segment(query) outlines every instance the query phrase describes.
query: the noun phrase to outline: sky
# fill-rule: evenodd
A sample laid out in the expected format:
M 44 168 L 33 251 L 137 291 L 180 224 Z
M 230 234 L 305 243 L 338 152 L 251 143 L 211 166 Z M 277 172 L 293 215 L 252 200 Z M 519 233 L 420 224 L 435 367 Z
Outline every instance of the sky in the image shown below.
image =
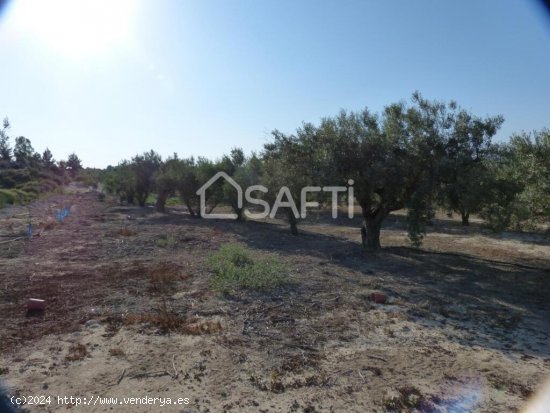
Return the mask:
M 412 0 L 362 1 L 348 0 L 91 0 L 9 0 L 0 17 L 0 117 L 8 116 L 11 124 L 10 137 L 27 136 L 37 152 L 49 147 L 58 161 L 74 151 L 88 167 L 105 167 L 153 148 L 165 158 L 176 152 L 182 157 L 192 156 L 220 157 L 234 147 L 241 147 L 247 152 L 261 150 L 274 128 L 290 134 L 304 122 L 317 122 L 323 117 L 337 114 L 340 109 L 380 111 L 387 104 L 409 98 L 416 89 L 429 99 L 454 100 L 478 116 L 504 115 L 505 121 L 495 140 L 506 140 L 512 133 L 550 127 L 550 19 L 539 2 L 524 0 L 470 0 L 460 1 Z

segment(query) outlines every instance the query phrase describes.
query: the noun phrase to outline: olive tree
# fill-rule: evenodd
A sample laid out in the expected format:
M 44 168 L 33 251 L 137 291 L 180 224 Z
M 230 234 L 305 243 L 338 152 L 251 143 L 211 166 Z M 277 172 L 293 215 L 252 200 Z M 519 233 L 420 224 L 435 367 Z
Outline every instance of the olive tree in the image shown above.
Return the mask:
M 152 150 L 141 155 L 136 155 L 132 160 L 132 166 L 135 177 L 135 196 L 140 206 L 144 206 L 147 199 L 154 187 L 154 176 L 161 164 L 162 159 L 159 154 L 158 154 Z
M 526 229 L 535 230 L 546 227 L 550 219 L 550 182 L 548 178 L 550 174 L 550 130 L 544 129 L 530 133 L 513 134 L 508 144 L 499 146 L 498 157 L 495 157 L 495 174 L 499 180 L 498 191 L 493 190 L 492 202 L 484 207 L 481 214 L 489 227 L 497 231 L 512 227 L 517 230 Z
M 461 109 L 452 114 L 452 129 L 445 143 L 445 155 L 442 160 L 441 171 L 441 196 L 443 205 L 451 211 L 460 213 L 463 225 L 468 226 L 470 214 L 479 212 L 488 201 L 489 188 L 493 185 L 494 176 L 486 161 L 490 155 L 491 147 L 491 139 L 503 123 L 503 116 L 488 117 L 484 119 L 475 116 L 465 110 Z
M 248 158 L 244 153 L 242 149 L 238 148 L 233 148 L 228 156 L 224 156 L 218 164 L 219 170 L 224 171 L 244 190 L 249 187 L 261 183 L 263 167 L 262 162 L 254 152 Z M 224 181 L 222 185 L 222 194 L 224 203 L 231 206 L 238 220 L 242 220 L 244 208 L 246 207 L 246 199 L 239 200 L 235 189 L 231 183 Z
M 133 204 L 134 202 L 136 191 L 136 179 L 132 165 L 129 161 L 125 160 L 119 163 L 116 167 L 109 166 L 106 171 L 102 180 L 107 192 L 118 196 L 121 202 L 125 201 L 129 204 Z
M 166 212 L 165 206 L 168 198 L 176 193 L 180 179 L 182 179 L 182 173 L 184 168 L 182 160 L 178 159 L 177 154 L 174 154 L 173 158 L 169 158 L 162 162 L 155 174 L 154 185 L 157 196 L 155 207 L 158 212 Z
M 292 135 L 288 135 L 276 130 L 272 132 L 273 142 L 266 144 L 262 156 L 264 170 L 262 184 L 268 188 L 268 193 L 264 195 L 271 201 L 272 205 L 276 202 L 284 206 L 288 220 L 291 234 L 298 235 L 297 223 L 300 217 L 302 189 L 308 186 L 317 186 L 322 183 L 320 177 L 326 169 L 320 167 L 317 161 L 318 149 L 316 145 L 318 132 L 316 127 L 307 122 Z M 274 217 L 276 211 L 272 209 L 270 217 Z
M 200 157 L 196 160 L 192 157 L 184 160 L 180 163 L 179 177 L 177 185 L 177 190 L 181 198 L 191 215 L 197 217 L 203 218 L 203 212 L 210 213 L 223 198 L 223 194 L 222 187 L 223 183 L 220 179 L 212 185 L 205 193 L 205 203 L 208 205 L 206 211 L 201 211 L 200 204 L 200 198 L 197 192 L 204 184 L 218 172 L 218 164 L 204 157 Z
M 331 170 L 343 180 L 353 179 L 355 197 L 362 211 L 363 223 L 361 230 L 362 244 L 369 249 L 380 249 L 380 234 L 382 223 L 391 212 L 406 208 L 408 212 L 409 236 L 413 244 L 419 244 L 423 236 L 425 223 L 431 217 L 434 192 L 438 179 L 439 164 L 444 148 L 444 137 L 449 131 L 451 124 L 448 114 L 449 105 L 425 100 L 416 92 L 410 105 L 401 102 L 392 104 L 386 107 L 379 116 L 366 109 L 359 112 L 349 112 L 343 111 L 336 117 L 323 119 L 320 128 L 322 139 L 321 151 L 331 158 Z

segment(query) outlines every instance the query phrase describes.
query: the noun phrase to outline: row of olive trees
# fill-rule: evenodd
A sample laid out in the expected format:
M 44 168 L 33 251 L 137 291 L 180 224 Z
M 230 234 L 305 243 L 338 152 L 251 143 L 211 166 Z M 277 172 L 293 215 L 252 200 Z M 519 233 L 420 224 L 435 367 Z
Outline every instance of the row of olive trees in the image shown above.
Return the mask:
M 199 207 L 199 196 L 196 192 L 219 171 L 223 171 L 240 183 L 243 187 L 257 183 L 260 178 L 262 167 L 260 159 L 254 154 L 247 158 L 241 149 L 233 149 L 230 155 L 216 161 L 212 161 L 203 157 L 195 158 L 180 158 L 175 154 L 163 161 L 160 155 L 152 151 L 134 157 L 129 161 L 124 161 L 115 167 L 109 167 L 103 177 L 103 182 L 107 191 L 119 196 L 121 200 L 130 203 L 136 201 L 140 206 L 144 206 L 150 194 L 156 194 L 156 201 L 155 206 L 158 212 L 165 212 L 167 200 L 173 196 L 178 196 L 186 207 L 191 215 L 201 217 L 202 212 Z M 213 183 L 206 193 L 207 213 L 211 212 L 215 207 L 221 203 L 232 206 L 240 220 L 244 207 L 238 205 L 233 188 L 226 181 L 220 180 Z
M 471 212 L 475 212 L 482 202 L 470 199 L 480 190 L 475 188 L 478 168 L 490 156 L 491 146 L 490 141 L 503 121 L 501 117 L 481 119 L 458 107 L 455 102 L 445 103 L 428 101 L 416 92 L 409 103 L 400 102 L 389 105 L 378 115 L 366 109 L 359 112 L 342 112 L 336 116 L 323 119 L 319 125 L 306 124 L 293 135 L 274 134 L 274 142 L 266 146 L 265 158 L 270 170 L 270 178 L 281 184 L 290 181 L 296 184 L 293 195 L 299 197 L 299 188 L 305 185 L 345 185 L 352 178 L 356 200 L 362 211 L 363 221 L 361 232 L 364 246 L 373 249 L 380 248 L 380 232 L 383 221 L 393 211 L 404 209 L 408 211 L 407 219 L 411 241 L 417 245 L 421 242 L 427 222 L 432 218 L 434 208 L 438 204 L 461 213 L 465 224 Z
M 299 212 L 301 208 L 301 195 L 303 187 L 346 186 L 353 185 L 355 199 L 361 210 L 363 221 L 361 232 L 364 246 L 373 249 L 380 248 L 380 231 L 384 220 L 392 211 L 406 209 L 409 234 L 412 244 L 420 244 L 436 206 L 461 215 L 463 224 L 468 226 L 470 214 L 480 214 L 491 227 L 499 230 L 522 223 L 548 221 L 550 140 L 548 131 L 515 136 L 506 144 L 494 145 L 491 140 L 504 121 L 501 116 L 480 118 L 461 108 L 454 102 L 428 101 L 416 92 L 410 101 L 390 104 L 379 114 L 365 110 L 358 112 L 342 112 L 335 116 L 324 118 L 317 126 L 306 122 L 293 134 L 285 134 L 275 130 L 260 156 L 246 157 L 240 148 L 216 161 L 200 158 L 180 159 L 175 155 L 163 161 L 159 155 L 151 151 L 109 169 L 105 179 L 106 188 L 129 202 L 136 200 L 143 206 L 150 192 L 157 193 L 156 209 L 164 213 L 167 198 L 178 195 L 192 215 L 200 216 L 197 190 L 218 171 L 224 171 L 244 188 L 261 183 L 269 190 L 255 194 L 271 203 L 280 195 L 279 188 L 288 187 L 287 198 L 292 198 Z M 246 205 L 237 203 L 234 189 L 226 182 L 220 180 L 209 187 L 207 203 L 211 210 L 220 204 L 231 206 L 240 220 Z M 292 208 L 286 208 L 291 233 L 297 234 L 298 217 Z M 332 194 L 313 192 L 307 201 L 330 202 Z

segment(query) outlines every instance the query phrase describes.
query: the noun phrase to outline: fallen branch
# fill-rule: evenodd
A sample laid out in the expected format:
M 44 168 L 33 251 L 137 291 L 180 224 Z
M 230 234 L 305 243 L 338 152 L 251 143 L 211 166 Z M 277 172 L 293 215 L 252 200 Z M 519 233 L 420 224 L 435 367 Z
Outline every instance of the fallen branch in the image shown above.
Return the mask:
M 179 373 L 175 365 L 175 355 L 173 355 L 172 360 L 172 366 L 174 370 L 175 374 L 173 378 L 176 379 L 178 378 L 179 374 Z
M 387 362 L 387 360 L 385 358 L 377 356 L 369 355 L 367 357 L 378 360 L 382 361 Z
M 0 244 L 12 242 L 17 240 L 27 238 L 26 236 L 21 236 L 23 237 L 18 237 L 10 240 L 2 241 L 1 240 Z
M 117 386 L 122 381 L 124 377 L 126 372 L 126 368 L 124 368 L 121 374 L 117 380 Z
M 163 376 L 168 375 L 171 377 L 173 377 L 171 373 L 170 374 L 167 370 L 163 370 L 161 371 L 139 373 L 131 376 L 127 376 L 131 379 L 134 379 L 152 377 L 159 377 Z

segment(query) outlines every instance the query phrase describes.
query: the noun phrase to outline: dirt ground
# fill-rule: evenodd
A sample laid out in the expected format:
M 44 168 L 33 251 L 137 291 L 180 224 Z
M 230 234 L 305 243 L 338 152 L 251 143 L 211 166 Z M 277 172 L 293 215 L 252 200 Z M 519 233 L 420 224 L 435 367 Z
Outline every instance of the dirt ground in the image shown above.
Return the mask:
M 101 202 L 95 192 L 51 196 L 28 207 L 0 209 L 0 376 L 12 395 L 51 397 L 49 404 L 22 406 L 28 412 L 389 412 L 519 412 L 550 376 L 550 242 L 540 235 L 507 233 L 499 236 L 483 231 L 476 223 L 466 229 L 447 217 L 436 218 L 421 249 L 409 248 L 401 216 L 390 216 L 382 234 L 383 251 L 367 254 L 359 245 L 358 221 L 318 219 L 300 225 L 300 236 L 289 235 L 284 221 L 240 222 L 194 219 L 176 207 L 162 215 L 149 208 L 118 206 L 108 200 Z M 290 266 L 291 282 L 268 293 L 245 292 L 229 297 L 211 291 L 206 256 L 226 242 L 239 242 L 262 254 L 277 254 Z M 145 404 L 124 405 L 123 397 L 187 399 L 188 404 Z M 46 299 L 46 312 L 35 314 L 26 313 L 27 298 Z M 29 213 L 34 226 L 34 238 L 3 242 L 25 233 Z M 71 206 L 71 215 L 61 224 L 53 219 L 56 209 Z M 375 304 L 369 299 L 372 292 L 382 292 L 388 296 L 387 304 Z M 82 397 L 61 405 L 56 396 Z M 119 398 L 109 405 L 103 397 Z

